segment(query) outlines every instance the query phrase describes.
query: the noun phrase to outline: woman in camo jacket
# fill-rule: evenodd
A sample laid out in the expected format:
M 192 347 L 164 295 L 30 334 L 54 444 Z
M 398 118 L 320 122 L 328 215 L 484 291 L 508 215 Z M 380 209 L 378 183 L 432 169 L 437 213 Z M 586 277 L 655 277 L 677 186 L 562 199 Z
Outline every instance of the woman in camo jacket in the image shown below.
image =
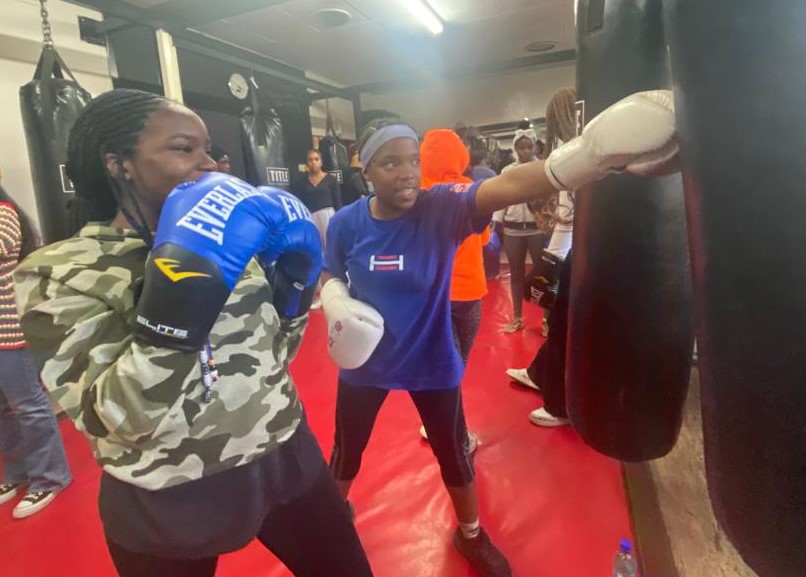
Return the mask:
M 203 122 L 191 110 L 150 93 L 119 89 L 97 97 L 79 117 L 70 136 L 67 168 L 78 194 L 98 221 L 88 224 L 76 236 L 36 251 L 20 265 L 15 274 L 24 332 L 50 394 L 88 438 L 102 470 L 98 505 L 110 553 L 120 576 L 213 576 L 219 555 L 246 546 L 255 536 L 300 577 L 368 576 L 372 574 L 344 501 L 339 495 L 318 446 L 308 427 L 288 366 L 298 348 L 308 315 L 282 323 L 272 304 L 272 290 L 262 269 L 253 261 L 240 278 L 208 337 L 219 377 L 205 396 L 204 375 L 212 365 L 200 363 L 199 354 L 140 344 L 132 338 L 138 281 L 142 277 L 152 235 L 164 200 L 176 185 L 194 179 L 217 166 L 208 153 L 210 140 Z

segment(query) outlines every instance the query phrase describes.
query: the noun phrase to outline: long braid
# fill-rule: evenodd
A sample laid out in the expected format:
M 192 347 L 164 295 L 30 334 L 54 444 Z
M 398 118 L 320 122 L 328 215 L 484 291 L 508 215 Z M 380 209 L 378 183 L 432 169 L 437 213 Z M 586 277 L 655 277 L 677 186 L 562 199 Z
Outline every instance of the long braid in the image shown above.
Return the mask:
M 575 89 L 571 88 L 565 88 L 555 93 L 547 106 L 546 115 L 546 139 L 547 153 L 553 151 L 559 144 L 559 139 L 566 143 L 576 136 L 576 118 L 575 103 L 577 99 Z
M 98 220 L 111 220 L 122 205 L 122 200 L 126 195 L 134 205 L 140 220 L 133 219 L 129 213 L 126 217 L 146 243 L 150 245 L 151 237 L 130 186 L 125 180 L 120 170 L 116 179 L 107 170 L 105 159 L 106 153 L 115 153 L 121 160 L 134 154 L 140 134 L 144 129 L 151 113 L 166 105 L 169 101 L 161 96 L 137 90 L 120 89 L 105 93 L 91 101 L 75 122 L 68 141 L 68 157 L 66 170 L 75 187 L 76 195 L 85 202 L 91 219 Z
M 561 142 L 567 142 L 576 136 L 576 116 L 575 103 L 577 99 L 575 89 L 571 88 L 566 88 L 558 91 L 553 95 L 546 109 L 546 155 L 550 154 Z M 559 201 L 559 193 L 556 192 L 539 201 L 530 201 L 529 206 L 535 220 L 543 231 L 547 232 L 552 229 L 555 223 L 560 222 L 569 223 L 573 217 L 573 209 L 566 219 L 559 219 L 556 214 Z

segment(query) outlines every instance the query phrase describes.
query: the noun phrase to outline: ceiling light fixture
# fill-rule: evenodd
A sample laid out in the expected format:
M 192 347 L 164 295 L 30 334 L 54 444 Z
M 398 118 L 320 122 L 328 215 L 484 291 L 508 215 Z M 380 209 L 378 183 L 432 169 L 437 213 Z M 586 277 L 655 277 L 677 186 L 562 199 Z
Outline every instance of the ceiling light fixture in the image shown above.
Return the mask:
M 406 7 L 433 35 L 437 35 L 443 32 L 444 28 L 443 24 L 440 18 L 426 0 L 401 0 Z
M 557 47 L 557 42 L 553 41 L 537 41 L 529 44 L 524 47 L 525 51 L 533 53 L 537 53 L 544 52 L 552 50 Z
M 339 27 L 348 24 L 352 19 L 352 15 L 345 10 L 333 8 L 319 9 L 311 15 L 311 21 L 317 28 L 324 29 L 330 29 Z

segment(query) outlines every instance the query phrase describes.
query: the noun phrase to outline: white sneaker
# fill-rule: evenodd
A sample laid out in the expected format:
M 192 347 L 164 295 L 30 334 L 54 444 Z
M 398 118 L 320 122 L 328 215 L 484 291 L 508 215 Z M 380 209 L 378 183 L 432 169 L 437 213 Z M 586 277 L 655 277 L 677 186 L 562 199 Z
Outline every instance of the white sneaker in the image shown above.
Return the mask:
M 23 483 L 4 483 L 0 485 L 0 505 L 12 500 L 17 495 L 19 490 Z
M 529 421 L 538 426 L 547 427 L 558 427 L 568 425 L 570 424 L 569 419 L 556 417 L 552 415 L 542 407 L 529 413 Z
M 468 432 L 468 448 L 469 446 L 468 454 L 474 453 L 478 447 L 479 443 L 478 435 L 472 432 Z M 428 437 L 424 425 L 421 425 L 420 430 L 420 434 L 424 440 L 428 441 Z
M 59 491 L 39 491 L 26 494 L 15 507 L 12 512 L 13 519 L 20 519 L 28 517 L 37 513 L 43 509 L 53 501 L 57 495 Z
M 541 391 L 538 385 L 532 381 L 528 374 L 527 369 L 517 369 L 511 368 L 506 370 L 506 374 L 512 379 L 522 384 L 527 387 L 531 388 L 537 391 Z

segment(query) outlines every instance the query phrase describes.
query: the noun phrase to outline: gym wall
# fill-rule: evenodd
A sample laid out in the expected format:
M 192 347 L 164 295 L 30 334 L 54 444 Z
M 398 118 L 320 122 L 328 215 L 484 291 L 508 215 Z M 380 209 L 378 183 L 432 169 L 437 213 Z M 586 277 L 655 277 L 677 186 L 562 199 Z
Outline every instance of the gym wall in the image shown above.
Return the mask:
M 3 173 L 2 185 L 38 224 L 31 172 L 19 104 L 19 88 L 31 80 L 41 51 L 42 43 L 41 25 L 38 2 L 34 0 L 3 0 L 0 21 L 0 108 L 3 112 L 3 133 L 0 139 L 0 167 Z M 99 13 L 74 6 L 58 0 L 49 0 L 48 5 L 54 42 L 57 50 L 73 72 L 81 85 L 94 96 L 112 88 L 112 83 L 109 75 L 105 48 L 88 44 L 80 39 L 77 20 L 80 15 L 98 20 L 102 18 Z
M 423 88 L 385 94 L 363 94 L 361 102 L 362 110 L 377 109 L 393 110 L 420 131 L 436 127 L 453 127 L 459 121 L 469 125 L 480 125 L 510 122 L 526 117 L 531 118 L 543 117 L 550 98 L 558 89 L 576 85 L 576 70 L 574 62 L 543 69 L 484 78 L 456 83 L 431 84 Z

